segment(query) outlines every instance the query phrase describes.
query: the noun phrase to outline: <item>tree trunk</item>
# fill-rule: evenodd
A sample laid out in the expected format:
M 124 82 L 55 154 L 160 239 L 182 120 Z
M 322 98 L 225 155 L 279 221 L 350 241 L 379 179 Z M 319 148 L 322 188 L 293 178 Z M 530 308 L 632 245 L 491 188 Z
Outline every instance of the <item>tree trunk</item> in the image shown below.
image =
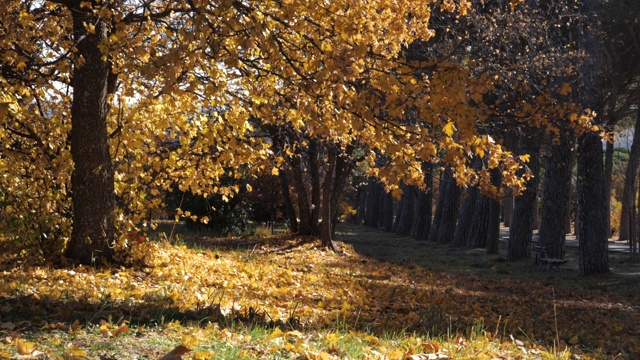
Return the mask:
M 293 176 L 293 186 L 295 190 L 298 207 L 299 224 L 298 225 L 298 234 L 303 235 L 316 235 L 315 228 L 311 222 L 311 214 L 310 209 L 311 209 L 308 196 L 308 191 L 303 174 L 303 166 L 301 157 L 301 154 L 295 154 L 291 159 L 290 163 Z
M 499 199 L 489 198 L 489 211 L 488 218 L 489 216 L 486 244 L 487 252 L 490 254 L 498 254 L 499 248 L 500 226 L 500 203 Z M 491 183 L 499 188 L 502 182 L 502 174 L 500 169 L 496 168 L 491 170 Z
M 286 215 L 288 219 L 289 223 L 289 228 L 292 233 L 298 233 L 298 225 L 296 213 L 290 191 L 289 182 L 286 175 L 284 171 L 280 171 L 279 176 L 281 188 Z
M 377 227 L 378 223 L 378 219 L 380 211 L 380 206 L 381 192 L 383 192 L 382 185 L 378 181 L 373 178 L 370 178 L 368 183 L 367 199 L 366 203 L 365 220 L 364 222 L 366 226 Z
M 367 193 L 369 190 L 369 184 L 363 185 L 358 186 L 357 190 L 358 200 L 358 205 L 357 212 L 355 218 L 355 223 L 361 226 L 364 222 L 366 211 L 366 207 Z
M 437 199 L 435 214 L 430 228 L 430 232 L 428 237 L 428 241 L 433 242 L 437 241 L 438 232 L 441 223 L 442 213 L 446 196 L 446 192 L 445 189 L 448 183 L 453 180 L 451 169 L 447 167 L 445 170 L 440 173 L 439 185 L 438 190 L 438 201 Z
M 433 164 L 424 162 L 423 165 L 423 170 L 425 177 L 426 190 L 420 192 L 417 203 L 416 212 L 415 231 L 412 236 L 418 240 L 427 240 L 430 231 L 432 216 L 432 200 L 433 174 L 432 172 Z
M 608 249 L 607 206 L 605 202 L 604 175 L 602 147 L 601 137 L 594 133 L 586 133 L 580 137 L 578 153 L 578 181 L 577 194 L 580 220 L 579 237 L 579 253 L 580 271 L 582 275 L 609 273 Z M 603 77 L 603 54 L 604 48 L 600 32 L 601 28 L 599 19 L 602 14 L 602 0 L 584 0 L 579 3 L 581 13 L 587 20 L 582 26 L 582 36 L 579 48 L 587 55 L 583 60 L 580 73 L 580 79 L 583 85 L 580 89 L 580 99 L 584 108 L 592 108 L 601 121 L 603 106 L 602 99 Z
M 336 163 L 337 158 L 336 154 L 336 150 L 329 145 L 327 150 L 327 162 L 328 166 L 322 186 L 321 214 L 322 218 L 320 225 L 321 229 L 320 232 L 322 245 L 332 250 L 335 250 L 332 240 L 332 231 L 331 229 L 332 219 L 331 198 L 334 188 L 333 184 L 335 175 Z
M 581 136 L 578 151 L 578 180 L 578 195 L 580 224 L 579 233 L 579 252 L 580 270 L 583 275 L 607 273 L 609 269 L 608 250 L 608 235 L 606 225 L 606 207 L 604 203 L 605 199 L 602 158 L 602 147 L 601 138 L 596 134 L 588 133 Z
M 635 205 L 632 201 L 635 188 L 635 180 L 640 164 L 640 106 L 636 115 L 636 119 L 632 144 L 629 156 L 629 161 L 626 168 L 623 192 L 621 203 L 621 213 L 619 235 L 619 240 L 628 240 L 630 232 L 630 209 Z
M 476 204 L 479 194 L 477 187 L 476 186 L 467 189 L 467 193 L 462 204 L 462 209 L 461 209 L 452 244 L 454 246 L 464 246 L 468 245 L 469 230 L 472 222 Z
M 613 161 L 614 149 L 614 143 L 606 141 L 606 145 L 604 171 L 605 204 L 606 208 L 606 221 L 607 237 L 611 236 L 611 208 L 612 186 Z M 569 230 L 566 232 L 570 232 L 570 228 Z
M 413 227 L 415 210 L 414 205 L 417 192 L 415 187 L 407 185 L 403 183 L 400 187 L 404 190 L 398 211 L 397 224 L 395 227 L 395 233 L 401 236 L 406 236 L 410 235 L 412 227 Z
M 489 211 L 491 199 L 486 196 L 479 194 L 476 202 L 469 232 L 468 245 L 475 248 L 484 248 L 486 245 L 489 221 Z
M 503 223 L 506 228 L 510 227 L 512 222 L 514 206 L 514 200 L 513 196 L 507 195 L 503 200 Z
M 543 184 L 542 213 L 539 234 L 541 246 L 546 246 L 548 255 L 553 258 L 564 258 L 565 248 L 565 241 L 564 220 L 568 206 L 571 180 L 572 160 L 572 148 L 573 138 L 569 133 L 570 129 L 562 129 L 559 135 L 559 144 L 553 145 L 550 138 L 550 148 L 545 169 L 545 176 Z
M 537 212 L 537 190 L 539 182 L 540 164 L 540 134 L 533 129 L 526 129 L 531 130 L 530 134 L 523 135 L 519 148 L 519 154 L 530 154 L 530 160 L 528 166 L 533 176 L 527 183 L 527 187 L 522 194 L 514 199 L 514 208 L 507 249 L 507 259 L 512 260 L 517 260 L 530 257 L 530 246 L 533 234 L 534 217 Z
M 320 159 L 322 155 L 319 150 L 318 141 L 312 138 L 309 142 L 308 152 L 309 162 L 308 172 L 311 179 L 311 199 L 310 216 L 311 232 L 315 234 L 314 228 L 319 223 L 321 203 L 320 205 L 321 197 L 321 176 L 319 172 L 321 166 Z
M 449 170 L 449 177 L 445 187 L 445 198 L 441 215 L 440 223 L 438 229 L 437 237 L 435 241 L 439 243 L 450 243 L 453 239 L 456 227 L 457 219 L 459 210 L 461 191 L 460 187 L 458 187 L 450 168 Z
M 101 264 L 103 260 L 112 262 L 114 254 L 115 220 L 114 171 L 109 150 L 109 141 L 107 131 L 107 116 L 109 108 L 107 100 L 111 70 L 110 62 L 103 60 L 103 55 L 99 48 L 108 35 L 109 25 L 92 13 L 92 9 L 83 7 L 80 2 L 74 2 L 69 8 L 73 18 L 74 39 L 77 43 L 75 55 L 77 59 L 83 58 L 84 64 L 74 66 L 72 82 L 73 88 L 73 97 L 71 111 L 72 128 L 70 133 L 71 151 L 74 166 L 71 178 L 73 213 L 73 225 L 71 238 L 65 253 L 67 257 L 83 264 Z M 85 24 L 95 25 L 95 32 L 89 32 Z
M 378 228 L 383 230 L 387 232 L 392 232 L 394 221 L 394 199 L 392 194 L 384 190 L 383 186 L 380 195 L 380 212 L 378 216 Z

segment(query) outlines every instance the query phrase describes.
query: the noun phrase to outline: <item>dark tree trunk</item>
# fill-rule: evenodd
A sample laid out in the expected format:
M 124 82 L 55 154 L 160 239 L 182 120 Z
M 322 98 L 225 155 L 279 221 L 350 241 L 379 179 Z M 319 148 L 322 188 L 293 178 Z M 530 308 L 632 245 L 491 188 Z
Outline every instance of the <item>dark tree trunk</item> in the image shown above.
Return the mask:
M 609 237 L 611 234 L 611 208 L 612 186 L 613 161 L 614 149 L 614 144 L 611 142 L 607 142 L 606 145 L 604 172 L 605 203 L 606 209 L 606 222 L 607 236 Z M 570 232 L 570 228 L 567 231 L 568 234 Z
M 469 232 L 468 245 L 475 248 L 484 248 L 486 245 L 486 241 L 488 232 L 490 203 L 491 199 L 486 196 L 479 194 L 476 202 Z
M 640 106 L 636 115 L 636 120 L 634 128 L 634 134 L 628 162 L 625 173 L 625 179 L 621 203 L 622 203 L 619 234 L 619 240 L 628 240 L 630 232 L 630 221 L 629 223 L 631 208 L 635 205 L 632 201 L 634 192 L 636 175 L 640 164 Z
M 92 9 L 83 7 L 79 1 L 69 6 L 73 19 L 74 40 L 77 42 L 75 56 L 84 60 L 83 64 L 74 66 L 72 82 L 73 88 L 73 97 L 71 111 L 72 128 L 70 133 L 71 151 L 74 166 L 71 178 L 73 213 L 73 225 L 71 238 L 66 250 L 65 256 L 83 264 L 101 264 L 102 260 L 112 261 L 114 256 L 115 224 L 114 171 L 110 154 L 107 130 L 107 116 L 109 108 L 107 97 L 110 89 L 111 67 L 109 62 L 102 59 L 103 55 L 99 48 L 108 35 L 109 25 L 92 13 Z M 88 32 L 86 24 L 95 24 L 95 32 Z
M 489 198 L 489 211 L 488 218 L 489 216 L 486 244 L 487 252 L 490 254 L 498 254 L 499 248 L 500 222 L 500 203 L 499 199 Z M 491 184 L 499 188 L 502 182 L 502 174 L 500 169 L 496 168 L 491 170 Z
M 514 199 L 514 208 L 512 221 L 510 229 L 507 251 L 507 259 L 512 260 L 517 260 L 530 257 L 530 245 L 532 240 L 534 217 L 537 212 L 537 190 L 539 181 L 540 165 L 540 142 L 541 136 L 531 128 L 531 133 L 523 135 L 519 149 L 519 154 L 530 154 L 530 159 L 528 166 L 533 176 L 527 183 L 527 187 L 522 194 Z
M 398 216 L 396 220 L 398 226 L 394 225 L 395 229 L 395 233 L 401 236 L 406 236 L 410 235 L 412 227 L 413 227 L 415 210 L 414 206 L 417 192 L 415 187 L 407 185 L 403 183 L 400 187 L 404 190 L 398 211 Z
M 451 169 L 447 167 L 440 175 L 438 190 L 438 199 L 436 204 L 436 208 L 429 234 L 428 239 L 431 243 L 437 241 L 437 238 L 441 222 L 442 215 L 442 211 L 444 206 L 446 195 L 446 188 L 448 183 L 453 180 Z
M 445 187 L 445 195 L 437 237 L 435 241 L 439 243 L 450 243 L 453 239 L 456 227 L 457 220 L 460 202 L 461 188 L 457 186 L 457 185 L 450 168 L 449 170 L 449 177 Z
M 579 246 L 580 270 L 583 275 L 607 273 L 609 269 L 608 250 L 608 234 L 606 226 L 606 212 L 604 186 L 602 158 L 602 144 L 601 139 L 597 134 L 589 133 L 581 136 L 578 151 L 578 189 L 579 215 L 580 219 L 579 226 Z
M 477 187 L 476 186 L 467 189 L 467 193 L 462 204 L 462 209 L 461 209 L 452 244 L 454 246 L 464 246 L 468 245 L 469 230 L 471 226 L 476 204 L 479 194 Z
M 334 190 L 334 181 L 337 159 L 336 150 L 329 146 L 327 150 L 327 162 L 328 166 L 322 186 L 321 212 L 322 220 L 320 224 L 320 233 L 322 245 L 332 250 L 335 250 L 332 241 L 332 228 L 331 230 L 332 218 L 331 197 Z
M 580 226 L 578 234 L 579 238 L 579 254 L 580 270 L 582 275 L 600 274 L 609 272 L 607 214 L 605 200 L 603 159 L 601 138 L 596 133 L 586 133 L 580 137 L 578 159 L 578 180 L 577 195 L 579 207 Z M 579 5 L 581 14 L 586 17 L 586 21 L 582 24 L 582 37 L 578 48 L 587 55 L 581 67 L 580 76 L 583 85 L 580 89 L 580 98 L 584 108 L 592 108 L 600 117 L 603 109 L 602 97 L 603 79 L 603 52 L 604 48 L 600 31 L 600 17 L 602 13 L 602 0 L 582 0 Z
M 403 194 L 400 198 L 396 211 L 396 216 L 393 223 L 392 228 L 392 232 L 397 233 L 397 231 L 399 224 L 403 219 L 405 215 L 404 209 L 405 207 L 405 202 L 407 201 L 407 197 Z M 404 190 L 404 185 L 402 182 L 399 187 Z
M 389 192 L 385 191 L 383 187 L 380 193 L 380 213 L 378 217 L 378 228 L 383 230 L 387 232 L 391 232 L 393 227 L 394 221 L 394 200 L 393 195 Z
M 288 219 L 289 224 L 289 228 L 292 233 L 298 233 L 298 226 L 297 217 L 290 191 L 289 182 L 286 175 L 284 171 L 280 171 L 279 176 L 281 188 L 286 215 Z
M 514 206 L 514 200 L 513 196 L 507 195 L 503 200 L 503 223 L 505 227 L 510 227 L 512 222 Z
M 431 226 L 432 214 L 432 197 L 433 175 L 432 171 L 433 165 L 430 163 L 423 163 L 423 170 L 425 177 L 426 190 L 420 192 L 417 203 L 416 211 L 415 231 L 412 236 L 418 240 L 427 240 Z
M 311 228 L 313 234 L 315 232 L 313 228 L 317 226 L 320 216 L 321 202 L 321 176 L 319 172 L 321 166 L 320 159 L 322 155 L 319 150 L 319 145 L 317 140 L 311 139 L 313 140 L 309 140 L 309 146 L 308 150 L 309 164 L 308 170 L 311 181 L 311 196 L 310 219 Z
M 545 176 L 543 184 L 542 213 L 539 234 L 541 246 L 547 247 L 548 256 L 554 258 L 564 258 L 565 248 L 565 237 L 564 222 L 568 206 L 571 180 L 572 160 L 573 155 L 572 150 L 573 139 L 568 129 L 561 129 L 559 136 L 559 144 L 553 145 L 550 139 L 550 147 L 545 168 Z
M 378 227 L 378 219 L 380 211 L 380 206 L 381 192 L 383 191 L 382 186 L 378 181 L 373 178 L 369 178 L 366 205 L 365 218 L 364 225 L 372 227 Z
M 311 222 L 311 213 L 310 211 L 311 207 L 309 202 L 307 186 L 305 184 L 301 154 L 295 154 L 291 159 L 290 163 L 293 177 L 292 180 L 295 191 L 298 208 L 299 223 L 298 226 L 298 234 L 303 235 L 317 235 L 316 231 L 317 227 L 313 226 Z
M 355 223 L 361 226 L 364 222 L 366 211 L 366 207 L 367 193 L 369 190 L 369 185 L 360 185 L 357 189 L 358 201 L 358 205 L 357 212 L 355 218 Z

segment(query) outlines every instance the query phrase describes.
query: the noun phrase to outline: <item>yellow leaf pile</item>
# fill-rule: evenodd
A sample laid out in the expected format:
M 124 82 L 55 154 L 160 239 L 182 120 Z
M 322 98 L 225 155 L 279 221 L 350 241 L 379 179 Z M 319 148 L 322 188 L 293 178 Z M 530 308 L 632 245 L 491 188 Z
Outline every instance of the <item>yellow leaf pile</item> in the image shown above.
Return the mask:
M 557 316 L 558 336 L 568 345 L 602 349 L 613 353 L 617 347 L 638 348 L 638 325 L 640 318 L 637 309 L 601 295 L 580 294 L 564 289 L 556 288 L 554 298 L 550 289 L 539 283 L 436 272 L 414 266 L 399 266 L 370 259 L 357 254 L 344 244 L 345 254 L 321 251 L 308 243 L 300 243 L 295 239 L 272 239 L 268 240 L 200 240 L 196 246 L 171 246 L 165 243 L 154 244 L 152 257 L 161 260 L 146 266 L 98 269 L 81 266 L 70 269 L 41 266 L 18 262 L 0 262 L 0 299 L 20 299 L 9 303 L 11 315 L 33 320 L 36 327 L 51 330 L 62 328 L 77 332 L 84 324 L 72 321 L 97 316 L 96 332 L 104 338 L 114 338 L 130 330 L 127 324 L 114 325 L 107 319 L 130 319 L 134 323 L 162 322 L 167 333 L 181 326 L 178 322 L 166 323 L 173 317 L 205 324 L 209 321 L 226 323 L 236 320 L 274 326 L 267 339 L 293 352 L 305 352 L 304 330 L 336 329 L 336 325 L 349 329 L 366 329 L 372 333 L 361 337 L 362 343 L 389 358 L 402 358 L 408 353 L 394 349 L 385 354 L 378 334 L 408 332 L 439 334 L 456 333 L 467 334 L 482 319 L 485 329 L 499 329 L 504 335 L 525 333 L 532 341 L 551 347 L 556 338 L 554 317 Z M 434 354 L 442 350 L 435 342 L 423 341 L 415 344 L 415 354 Z M 203 340 L 195 334 L 182 334 L 175 339 L 188 348 L 196 347 Z M 35 344 L 18 338 L 14 343 L 19 354 L 31 354 Z M 321 340 L 331 348 L 341 341 L 341 335 L 330 331 Z M 70 347 L 65 350 L 70 357 L 81 358 L 88 356 L 84 349 Z M 9 330 L 9 323 L 0 326 L 0 332 Z M 229 333 L 229 339 L 243 336 Z M 317 358 L 332 358 L 318 353 Z M 194 357 L 206 357 L 202 352 Z M 0 317 L 6 312 L 0 308 Z

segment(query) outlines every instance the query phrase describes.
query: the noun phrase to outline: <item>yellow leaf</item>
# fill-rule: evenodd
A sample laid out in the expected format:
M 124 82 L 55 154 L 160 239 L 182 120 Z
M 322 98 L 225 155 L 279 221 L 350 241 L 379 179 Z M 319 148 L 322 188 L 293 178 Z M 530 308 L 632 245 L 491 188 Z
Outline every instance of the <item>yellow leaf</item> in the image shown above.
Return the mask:
M 183 345 L 188 348 L 191 348 L 196 347 L 199 345 L 199 341 L 195 336 L 187 335 L 183 337 L 182 341 L 182 345 Z
M 12 355 L 5 352 L 0 352 L 0 358 L 5 359 L 11 359 Z
M 212 359 L 215 357 L 215 353 L 208 352 L 204 351 L 198 351 L 193 354 L 193 359 L 196 360 L 207 360 Z
M 340 340 L 340 336 L 339 335 L 335 333 L 332 333 L 325 336 L 325 340 L 329 346 L 335 346 L 338 342 Z
M 443 131 L 447 136 L 451 137 L 453 134 L 455 130 L 455 128 L 453 122 L 450 121 L 443 127 Z
M 102 324 L 99 328 L 100 331 L 103 336 L 107 337 L 111 335 L 111 333 L 107 325 L 108 324 Z
M 31 354 L 34 350 L 35 348 L 35 343 L 26 341 L 27 340 L 20 339 L 16 339 L 16 347 L 20 355 L 27 355 Z
M 272 167 L 271 175 L 276 176 L 280 175 L 279 174 L 279 169 L 275 167 L 273 169 Z
M 276 328 L 268 337 L 269 340 L 272 340 L 283 336 L 283 332 L 279 329 L 281 328 L 276 327 Z
M 74 358 L 84 358 L 88 357 L 88 356 L 87 352 L 79 348 L 75 347 L 72 347 L 68 349 L 68 351 L 69 355 Z
M 364 338 L 364 341 L 366 341 L 375 345 L 377 345 L 379 341 L 378 338 L 372 335 L 369 335 Z

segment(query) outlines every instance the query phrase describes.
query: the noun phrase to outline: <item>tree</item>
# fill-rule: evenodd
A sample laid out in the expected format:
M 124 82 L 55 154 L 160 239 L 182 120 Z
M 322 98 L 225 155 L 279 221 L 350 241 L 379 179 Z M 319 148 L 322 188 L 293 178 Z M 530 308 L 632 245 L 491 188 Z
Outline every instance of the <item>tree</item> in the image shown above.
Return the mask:
M 163 206 L 161 194 L 175 186 L 198 195 L 220 194 L 224 200 L 240 192 L 237 185 L 221 185 L 220 178 L 274 173 L 284 165 L 293 194 L 304 194 L 300 183 L 303 155 L 315 161 L 331 160 L 321 171 L 329 176 L 335 193 L 322 199 L 322 182 L 315 184 L 307 202 L 329 204 L 339 197 L 342 179 L 334 173 L 341 164 L 354 164 L 350 145 L 362 150 L 369 174 L 380 178 L 393 193 L 402 179 L 409 185 L 421 185 L 425 178 L 420 164 L 439 160 L 452 167 L 457 184 L 472 183 L 471 178 L 490 176 L 467 168 L 466 153 L 488 153 L 494 164 L 513 174 L 523 163 L 479 131 L 489 111 L 482 99 L 494 85 L 491 74 L 446 55 L 446 44 L 425 59 L 410 58 L 405 50 L 416 43 L 428 44 L 435 32 L 428 26 L 436 6 L 452 20 L 468 14 L 471 2 L 445 3 L 378 0 L 370 2 L 334 1 L 329 3 L 265 1 L 175 2 L 54 0 L 39 2 L 8 0 L 0 11 L 0 58 L 2 101 L 0 116 L 1 166 L 9 176 L 0 180 L 0 187 L 11 195 L 6 217 L 13 221 L 30 218 L 50 229 L 71 259 L 83 263 L 118 260 L 116 249 L 127 249 L 126 239 L 117 235 L 146 228 L 149 213 Z M 296 142 L 285 142 L 278 151 L 273 151 L 273 138 L 264 135 L 269 126 L 286 130 Z M 313 232 L 314 219 L 327 210 L 316 208 L 298 226 L 298 232 Z M 523 183 L 520 177 L 506 176 L 506 183 L 520 189 Z M 380 153 L 390 160 L 384 167 L 372 166 Z M 19 225 L 32 230 L 29 219 Z M 298 206 L 304 205 L 304 196 L 297 196 Z M 73 231 L 68 216 L 73 210 Z

